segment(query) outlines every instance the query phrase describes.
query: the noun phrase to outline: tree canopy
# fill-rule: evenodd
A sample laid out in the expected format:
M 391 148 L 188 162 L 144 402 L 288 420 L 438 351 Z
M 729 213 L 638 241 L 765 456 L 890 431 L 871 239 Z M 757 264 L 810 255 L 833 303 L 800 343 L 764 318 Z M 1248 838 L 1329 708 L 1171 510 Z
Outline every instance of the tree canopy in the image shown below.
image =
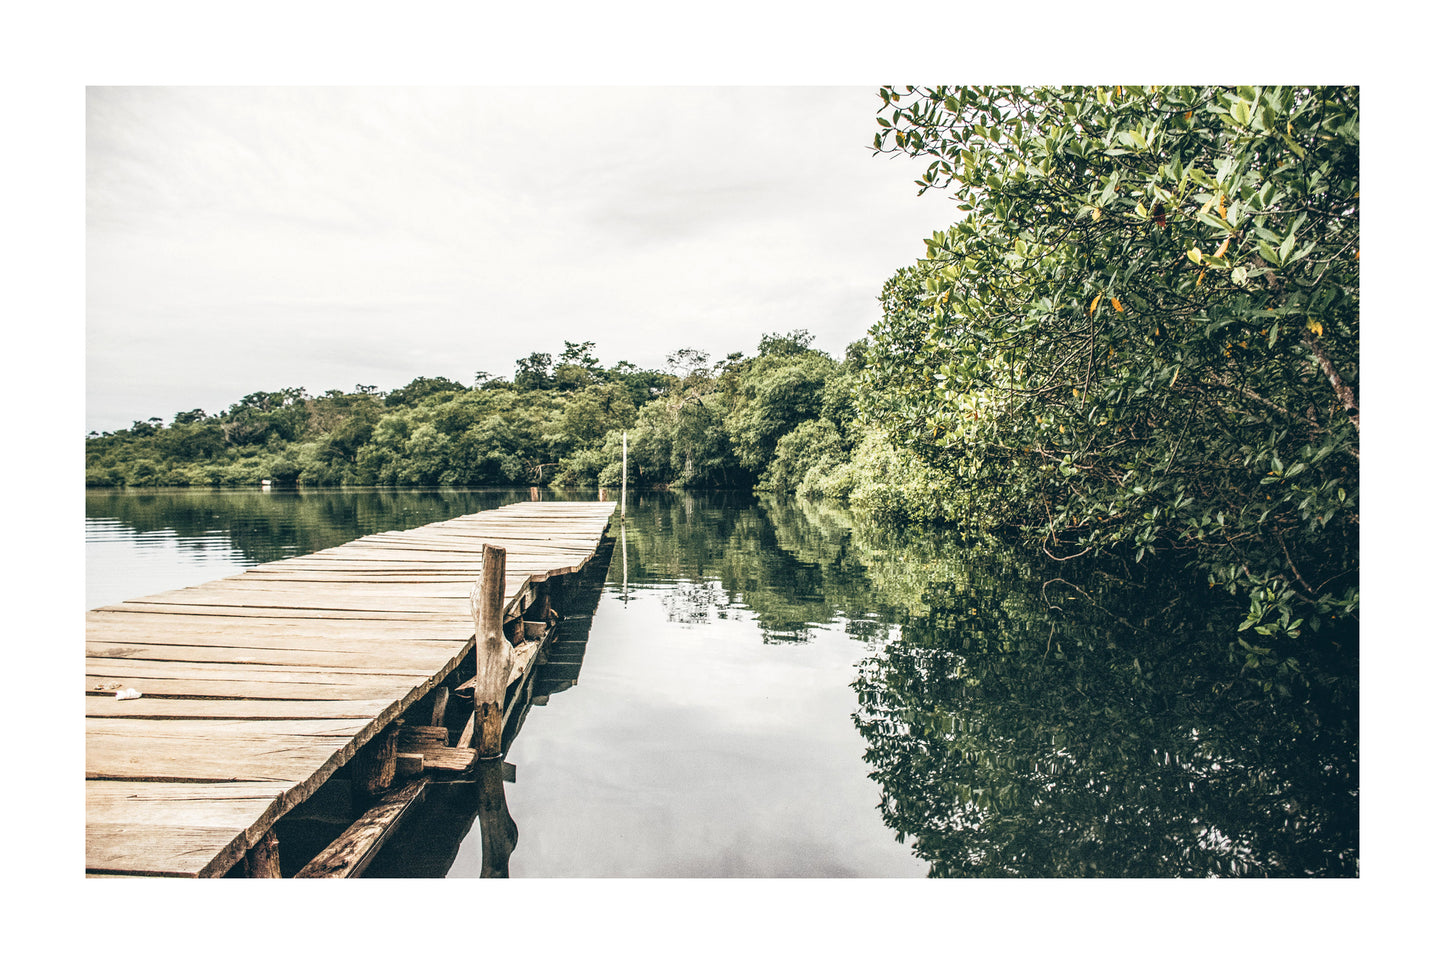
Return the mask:
M 1053 556 L 1121 549 L 1139 560 L 1157 553 L 1178 554 L 1202 567 L 1210 582 L 1250 598 L 1243 625 L 1258 658 L 1270 659 L 1269 638 L 1356 617 L 1358 602 L 1359 354 L 1359 100 L 1357 88 L 1234 87 L 978 88 L 883 88 L 875 149 L 930 159 L 919 190 L 945 189 L 958 200 L 962 219 L 929 239 L 925 258 L 898 273 L 883 290 L 883 319 L 874 327 L 860 398 L 865 416 L 955 483 L 977 521 L 1017 526 Z

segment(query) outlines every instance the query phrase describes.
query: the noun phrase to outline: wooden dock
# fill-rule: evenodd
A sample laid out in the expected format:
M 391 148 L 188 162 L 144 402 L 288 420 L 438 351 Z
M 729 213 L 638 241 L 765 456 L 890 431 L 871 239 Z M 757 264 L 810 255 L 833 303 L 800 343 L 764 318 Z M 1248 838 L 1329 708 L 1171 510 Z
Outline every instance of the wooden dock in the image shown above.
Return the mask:
M 529 672 L 540 644 L 529 631 L 538 606 L 546 616 L 546 581 L 578 571 L 595 554 L 616 502 L 526 502 L 401 532 L 379 533 L 321 552 L 258 566 L 241 575 L 92 610 L 87 617 L 86 684 L 86 858 L 88 875 L 214 877 L 265 859 L 275 847 L 274 824 L 309 798 L 342 767 L 389 740 L 393 754 L 402 715 L 430 697 L 439 719 L 447 697 L 442 682 L 477 655 L 477 592 L 485 545 L 506 551 L 500 610 L 512 642 L 502 643 L 512 682 Z M 127 690 L 140 692 L 139 698 L 117 698 Z

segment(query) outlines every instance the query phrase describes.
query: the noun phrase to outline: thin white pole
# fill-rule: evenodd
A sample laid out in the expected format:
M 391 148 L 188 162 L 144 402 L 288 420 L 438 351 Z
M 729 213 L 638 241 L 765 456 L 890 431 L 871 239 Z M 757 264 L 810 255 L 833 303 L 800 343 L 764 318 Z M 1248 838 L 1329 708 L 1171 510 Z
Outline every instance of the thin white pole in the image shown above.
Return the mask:
M 624 430 L 622 444 L 622 471 L 621 500 L 622 506 L 621 510 L 622 516 L 625 520 L 626 508 L 627 474 L 627 434 Z

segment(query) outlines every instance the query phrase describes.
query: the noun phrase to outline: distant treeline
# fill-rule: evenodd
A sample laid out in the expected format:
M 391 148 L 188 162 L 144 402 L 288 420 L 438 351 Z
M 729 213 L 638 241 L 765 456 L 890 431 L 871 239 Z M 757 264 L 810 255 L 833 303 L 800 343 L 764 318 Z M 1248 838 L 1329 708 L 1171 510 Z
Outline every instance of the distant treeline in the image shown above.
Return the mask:
M 629 432 L 628 482 L 638 487 L 755 488 L 849 495 L 858 472 L 841 472 L 860 450 L 880 466 L 898 462 L 897 452 L 881 459 L 855 404 L 863 344 L 852 345 L 841 362 L 812 347 L 812 335 L 798 330 L 763 337 L 752 357 L 738 351 L 715 363 L 702 351 L 684 347 L 668 356 L 665 370 L 644 369 L 624 360 L 605 368 L 594 355 L 595 342 L 567 342 L 559 357 L 538 351 L 518 360 L 512 379 L 479 372 L 471 387 L 444 377 L 421 377 L 389 393 L 364 385 L 312 395 L 301 387 L 250 393 L 222 412 L 182 411 L 168 422 L 156 417 L 87 439 L 87 486 L 255 486 L 262 481 L 309 486 L 365 485 L 452 486 L 550 485 L 584 487 L 621 485 L 623 431 Z

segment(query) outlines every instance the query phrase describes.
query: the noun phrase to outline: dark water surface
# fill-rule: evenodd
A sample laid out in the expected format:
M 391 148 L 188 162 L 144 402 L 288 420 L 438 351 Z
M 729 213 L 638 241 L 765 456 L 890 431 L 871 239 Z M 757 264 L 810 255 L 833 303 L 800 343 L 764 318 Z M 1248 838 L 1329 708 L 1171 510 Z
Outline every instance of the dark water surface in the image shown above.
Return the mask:
M 1124 573 L 1049 570 L 998 541 L 900 533 L 863 525 L 838 507 L 727 494 L 632 494 L 625 526 L 613 519 L 613 554 L 572 684 L 532 709 L 508 755 L 516 780 L 504 785 L 505 807 L 518 828 L 510 875 L 539 877 L 1358 876 L 1358 662 L 1352 653 L 1320 661 L 1291 686 L 1265 694 L 1228 657 L 1236 616 L 1228 606 Z M 526 490 L 357 490 L 323 492 L 170 490 L 87 492 L 87 605 L 92 607 L 228 575 L 256 563 L 326 548 L 375 531 L 415 526 L 528 498 Z M 409 827 L 372 869 L 376 875 L 478 876 L 483 865 L 474 786 L 461 785 L 439 795 L 431 820 Z

